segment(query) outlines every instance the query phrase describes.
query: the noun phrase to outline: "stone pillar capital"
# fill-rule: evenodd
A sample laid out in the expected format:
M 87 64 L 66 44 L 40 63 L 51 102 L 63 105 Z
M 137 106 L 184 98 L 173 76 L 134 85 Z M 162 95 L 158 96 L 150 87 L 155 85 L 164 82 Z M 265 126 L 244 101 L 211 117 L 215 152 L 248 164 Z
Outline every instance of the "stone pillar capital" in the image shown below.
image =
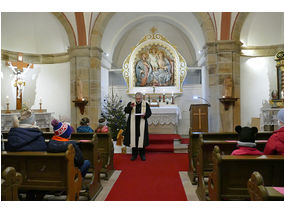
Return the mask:
M 222 52 L 232 52 L 239 53 L 239 55 L 241 51 L 241 47 L 242 43 L 240 41 L 228 40 L 223 40 L 225 41 L 220 40 L 222 41 L 207 42 L 203 49 L 205 50 L 205 55 L 210 54 L 214 54 Z

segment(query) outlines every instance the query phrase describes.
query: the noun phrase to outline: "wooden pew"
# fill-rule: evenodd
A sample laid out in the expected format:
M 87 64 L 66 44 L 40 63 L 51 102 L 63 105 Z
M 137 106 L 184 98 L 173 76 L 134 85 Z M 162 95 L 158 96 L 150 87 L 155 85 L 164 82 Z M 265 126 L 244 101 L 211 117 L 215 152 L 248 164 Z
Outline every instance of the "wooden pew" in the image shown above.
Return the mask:
M 113 173 L 115 169 L 114 170 L 113 162 L 114 148 L 111 135 L 110 133 L 95 133 L 93 138 L 94 142 L 98 143 L 98 150 L 100 154 L 102 161 L 103 161 L 102 165 L 101 174 L 102 172 L 105 176 L 104 179 L 108 180 L 111 176 Z
M 71 138 L 70 140 L 76 141 L 78 144 L 83 154 L 84 158 L 85 159 L 89 160 L 91 164 L 90 167 L 89 172 L 91 172 L 93 176 L 91 181 L 88 185 L 88 193 L 83 194 L 87 196 L 90 200 L 94 200 L 95 198 L 102 189 L 102 185 L 100 179 L 100 173 L 102 168 L 103 162 L 98 151 L 98 143 L 93 140 L 94 133 L 73 133 L 71 134 Z M 47 143 L 48 143 L 50 139 L 54 136 L 54 132 L 43 132 L 43 135 Z M 8 135 L 8 132 L 3 133 L 4 139 L 7 139 Z
M 4 201 L 18 201 L 18 188 L 22 182 L 22 176 L 20 173 L 16 172 L 15 168 L 11 167 L 7 167 L 2 171 L 1 178 L 1 200 Z
M 94 200 L 99 193 L 102 189 L 103 188 L 101 182 L 100 174 L 102 169 L 103 163 L 103 161 L 100 154 L 98 150 L 98 141 L 93 139 L 94 140 L 86 141 L 79 141 L 78 144 L 83 154 L 84 158 L 89 160 L 91 164 L 91 165 L 88 171 L 92 173 L 91 182 L 87 184 L 88 186 L 88 192 L 87 197 L 88 195 L 89 200 Z
M 282 194 L 275 189 L 274 187 L 270 186 L 264 185 L 263 177 L 262 176 L 259 172 L 255 171 L 254 171 L 249 179 L 247 184 L 248 190 L 250 197 L 251 201 L 284 201 L 284 194 Z
M 219 147 L 222 152 L 222 154 L 230 155 L 237 147 L 237 141 L 223 140 L 204 140 L 203 138 L 204 134 L 199 136 L 198 147 L 198 154 L 196 164 L 196 171 L 198 178 L 198 183 L 196 193 L 200 200 L 207 200 L 208 191 L 206 178 L 208 178 L 210 172 L 212 172 L 213 168 L 212 153 L 215 145 L 219 146 Z M 256 148 L 260 150 L 261 151 L 263 151 L 266 143 L 266 140 L 262 140 L 260 141 L 256 141 Z M 267 137 L 265 134 L 263 135 L 259 135 L 258 138 L 263 138 Z
M 196 179 L 198 178 L 197 171 L 197 167 L 196 167 L 199 149 L 198 143 L 200 142 L 199 135 L 202 134 L 204 140 L 237 140 L 238 136 L 236 132 L 213 133 L 203 132 L 192 132 L 190 127 L 189 132 L 189 136 L 190 142 L 188 146 L 188 156 L 189 164 L 188 175 L 190 179 L 192 184 L 197 184 L 198 180 Z M 271 136 L 272 132 L 261 132 L 257 133 L 257 140 L 266 140 Z M 213 151 L 213 146 L 212 149 Z
M 15 168 L 19 172 L 23 175 L 23 181 L 18 190 L 26 192 L 32 190 L 41 191 L 66 191 L 67 195 L 67 200 L 79 200 L 79 193 L 81 189 L 82 182 L 82 178 L 80 170 L 74 166 L 74 161 L 75 151 L 73 145 L 69 144 L 67 152 L 63 153 L 33 152 L 7 152 L 5 151 L 1 152 L 2 160 L 2 168 L 11 166 Z
M 188 146 L 188 156 L 189 164 L 188 175 L 190 179 L 192 184 L 197 184 L 197 176 L 198 178 L 197 171 L 197 167 L 196 167 L 198 152 L 199 148 L 198 147 L 199 140 L 199 135 L 202 134 L 204 140 L 237 140 L 238 136 L 237 133 L 233 132 L 216 133 L 200 132 L 192 132 L 190 127 L 189 132 L 189 138 L 190 142 Z
M 284 186 L 284 156 L 278 155 L 270 155 L 254 156 L 246 155 L 240 156 L 226 155 L 222 155 L 218 146 L 215 146 L 213 152 L 212 156 L 213 160 L 213 171 L 209 174 L 208 187 L 209 197 L 211 201 L 226 200 L 248 200 L 250 199 L 247 187 L 247 182 L 249 178 L 253 171 L 259 171 L 262 175 L 268 185 Z

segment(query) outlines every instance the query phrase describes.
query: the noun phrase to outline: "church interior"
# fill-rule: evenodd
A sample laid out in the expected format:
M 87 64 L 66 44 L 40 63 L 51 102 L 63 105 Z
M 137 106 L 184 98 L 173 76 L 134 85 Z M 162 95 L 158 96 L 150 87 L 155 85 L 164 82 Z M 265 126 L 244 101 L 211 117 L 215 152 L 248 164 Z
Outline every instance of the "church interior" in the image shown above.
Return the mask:
M 56 194 L 41 197 L 42 201 L 57 200 L 129 201 L 169 201 L 252 200 L 254 194 L 247 188 L 256 189 L 255 183 L 263 178 L 265 190 L 270 190 L 264 199 L 284 200 L 284 159 L 282 155 L 272 156 L 268 163 L 264 157 L 249 156 L 245 159 L 231 159 L 230 153 L 236 148 L 238 137 L 234 127 L 257 127 L 256 147 L 263 151 L 266 142 L 275 130 L 279 128 L 277 114 L 284 106 L 284 12 L 1 12 L 1 160 L 2 184 L 5 166 L 17 158 L 18 163 L 31 159 L 37 162 L 32 168 L 39 167 L 39 156 L 24 157 L 19 155 L 10 155 L 5 149 L 13 116 L 18 116 L 25 107 L 32 110 L 46 140 L 53 136 L 51 121 L 55 118 L 72 126 L 75 134 L 70 138 L 85 143 L 81 147 L 85 159 L 90 153 L 92 171 L 80 179 L 82 186 L 78 193 L 71 194 L 70 185 L 66 185 L 68 193 L 57 193 L 67 190 L 54 182 L 50 182 Z M 137 91 L 142 94 L 143 101 L 147 102 L 151 108 L 152 114 L 148 121 L 150 145 L 146 149 L 146 158 L 144 162 L 138 157 L 136 161 L 130 161 L 131 148 L 123 145 L 123 133 L 127 117 L 123 110 L 129 102 L 134 102 Z M 76 132 L 83 117 L 89 118 L 89 125 L 94 131 L 100 128 L 100 118 L 106 118 L 111 134 L 95 133 L 81 134 Z M 147 62 L 150 66 L 138 74 L 138 66 L 141 61 L 145 64 L 143 53 L 149 58 L 154 54 L 154 47 L 159 51 L 152 62 Z M 16 191 L 37 190 L 35 182 L 30 189 L 24 173 Z M 30 176 L 38 182 L 44 169 L 41 167 Z M 117 115 L 113 112 L 123 112 L 123 116 L 111 124 L 111 119 Z M 56 169 L 45 160 L 45 166 L 51 165 L 53 174 L 49 178 L 57 177 Z M 11 200 L 25 200 L 25 195 L 17 196 Z M 57 155 L 59 168 L 66 168 Z M 87 140 L 92 141 L 92 148 L 87 147 Z M 5 199 L 2 185 L 1 198 Z M 69 172 L 65 179 L 72 179 Z M 248 167 L 257 169 L 248 172 Z M 242 181 L 246 186 L 237 186 Z M 148 77 L 144 79 L 145 71 Z M 97 169 L 102 169 L 98 175 Z

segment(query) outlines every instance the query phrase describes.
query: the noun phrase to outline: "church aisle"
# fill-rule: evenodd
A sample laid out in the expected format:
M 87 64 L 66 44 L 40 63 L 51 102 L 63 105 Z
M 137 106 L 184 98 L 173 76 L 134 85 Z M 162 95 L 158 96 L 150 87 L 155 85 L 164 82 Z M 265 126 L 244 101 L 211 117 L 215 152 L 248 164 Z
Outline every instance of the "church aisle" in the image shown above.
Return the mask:
M 179 173 L 181 171 L 187 171 L 188 165 L 187 154 L 181 153 L 155 153 L 147 153 L 146 156 L 147 160 L 145 162 L 140 160 L 140 157 L 135 161 L 130 161 L 130 155 L 122 154 L 114 154 L 114 165 L 116 170 L 121 170 L 121 173 L 105 200 L 108 201 L 186 201 L 187 199 Z

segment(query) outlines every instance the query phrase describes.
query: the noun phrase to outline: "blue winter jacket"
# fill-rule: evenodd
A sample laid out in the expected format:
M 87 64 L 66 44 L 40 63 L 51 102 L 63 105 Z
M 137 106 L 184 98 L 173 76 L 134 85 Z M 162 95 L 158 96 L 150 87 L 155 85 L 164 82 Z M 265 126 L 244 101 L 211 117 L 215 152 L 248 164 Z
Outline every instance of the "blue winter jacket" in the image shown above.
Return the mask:
M 88 132 L 86 133 L 90 132 L 94 132 L 94 131 L 91 127 L 87 126 L 79 126 L 77 129 L 78 134 L 79 132 L 82 133 Z
M 36 128 L 11 128 L 8 134 L 8 141 L 5 147 L 6 151 L 46 151 L 47 147 L 43 134 L 40 129 Z

